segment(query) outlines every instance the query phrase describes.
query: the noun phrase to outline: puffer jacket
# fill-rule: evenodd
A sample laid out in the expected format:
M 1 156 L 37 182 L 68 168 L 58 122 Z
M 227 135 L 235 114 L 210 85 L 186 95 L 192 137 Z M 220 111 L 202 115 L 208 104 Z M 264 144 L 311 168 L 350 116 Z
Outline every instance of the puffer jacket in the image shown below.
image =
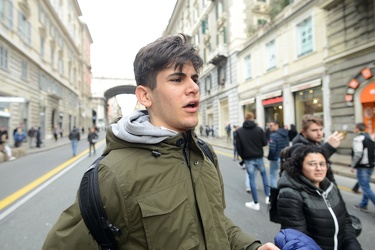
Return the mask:
M 260 158 L 262 158 L 264 155 L 263 147 L 267 145 L 267 140 L 263 129 L 258 126 L 254 121 L 250 120 L 245 120 L 242 127 L 237 129 L 237 136 L 236 142 L 238 153 L 242 159 L 246 160 L 250 160 Z
M 269 143 L 269 149 L 268 160 L 270 160 L 275 161 L 279 159 L 281 150 L 286 147 L 290 145 L 289 144 L 288 130 L 287 130 L 283 128 L 279 128 L 279 129 L 272 133 L 271 132 Z
M 301 232 L 294 229 L 289 228 L 287 229 L 283 229 L 275 236 L 274 241 L 276 246 L 283 250 L 322 250 L 312 238 Z
M 320 143 L 313 142 L 304 137 L 301 133 L 294 138 L 292 142 L 292 146 L 290 150 L 290 155 L 294 157 L 295 151 L 298 147 L 302 145 L 311 146 L 317 146 L 321 147 L 326 151 L 328 158 L 336 152 L 336 149 L 333 147 L 327 142 L 323 143 L 319 142 Z
M 321 183 L 322 188 L 318 188 L 311 183 L 305 176 L 299 176 L 298 180 L 293 179 L 284 171 L 277 186 L 280 190 L 277 205 L 279 217 L 282 229 L 291 228 L 304 233 L 313 239 L 324 250 L 355 250 L 362 249 L 356 238 L 355 230 L 352 226 L 351 219 L 346 209 L 346 206 L 336 185 L 331 182 L 326 178 Z
M 230 219 L 225 216 L 224 211 L 225 206 L 223 180 L 219 169 L 216 155 L 214 154 L 214 164 L 206 157 L 198 145 L 198 139 L 195 133 L 189 132 L 185 134 L 164 130 L 155 127 L 150 130 L 145 130 L 138 126 L 142 115 L 138 115 L 136 123 L 121 125 L 121 119 L 118 126 L 111 126 L 107 131 L 106 140 L 107 144 L 104 152 L 105 158 L 100 162 L 99 171 L 100 194 L 107 214 L 111 222 L 122 231 L 122 236 L 116 238 L 120 249 L 252 249 L 257 249 L 261 243 L 234 225 Z M 98 245 L 90 235 L 81 217 L 77 199 L 74 204 L 61 214 L 59 219 L 47 236 L 43 249 L 86 249 L 99 249 Z M 150 136 L 155 130 L 160 136 Z M 132 133 L 128 133 L 127 129 L 132 129 Z M 128 142 L 119 138 L 127 138 Z

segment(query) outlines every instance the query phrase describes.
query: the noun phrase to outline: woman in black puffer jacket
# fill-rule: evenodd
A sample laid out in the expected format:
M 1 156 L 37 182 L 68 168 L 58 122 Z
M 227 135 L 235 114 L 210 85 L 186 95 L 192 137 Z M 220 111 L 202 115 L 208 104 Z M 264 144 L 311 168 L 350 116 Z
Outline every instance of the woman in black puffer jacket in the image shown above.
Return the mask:
M 284 170 L 278 183 L 279 193 L 277 206 L 280 221 L 282 229 L 291 228 L 302 232 L 314 239 L 319 246 L 324 250 L 353 250 L 362 249 L 356 238 L 355 231 L 340 192 L 335 183 L 327 155 L 323 148 L 312 146 L 301 146 L 296 150 L 296 154 L 283 164 Z

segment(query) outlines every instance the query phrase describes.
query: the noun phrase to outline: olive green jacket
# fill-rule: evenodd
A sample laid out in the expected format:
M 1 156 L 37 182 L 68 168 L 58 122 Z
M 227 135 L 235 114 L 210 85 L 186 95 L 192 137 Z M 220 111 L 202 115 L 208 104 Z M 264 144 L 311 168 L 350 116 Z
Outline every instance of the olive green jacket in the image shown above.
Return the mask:
M 100 162 L 99 171 L 100 192 L 105 209 L 110 221 L 122 231 L 122 235 L 116 238 L 120 249 L 210 249 L 214 250 L 223 249 L 256 249 L 261 245 L 259 241 L 244 232 L 232 223 L 230 219 L 225 216 L 224 211 L 225 206 L 223 180 L 218 166 L 216 154 L 214 164 L 208 159 L 197 145 L 198 139 L 195 134 L 178 134 L 157 144 L 142 144 L 130 143 L 117 138 L 110 129 L 107 133 L 107 147 L 104 152 L 105 158 Z M 100 249 L 89 233 L 81 216 L 77 199 L 74 204 L 63 212 L 58 220 L 49 233 L 42 249 L 66 249 L 73 250 Z

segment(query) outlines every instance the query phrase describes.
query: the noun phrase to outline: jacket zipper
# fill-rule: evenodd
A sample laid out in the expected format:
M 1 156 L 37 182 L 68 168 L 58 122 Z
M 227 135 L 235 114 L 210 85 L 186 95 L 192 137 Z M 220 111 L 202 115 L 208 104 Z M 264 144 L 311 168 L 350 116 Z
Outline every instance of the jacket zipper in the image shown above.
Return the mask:
M 328 189 L 322 193 L 320 193 L 317 189 L 316 191 L 319 195 L 323 197 L 323 201 L 324 200 L 327 207 L 333 219 L 335 227 L 334 240 L 334 250 L 337 250 L 338 248 L 338 223 L 337 218 L 332 208 L 330 203 L 327 198 L 327 197 L 329 193 L 332 189 L 333 188 L 333 184 L 331 183 Z

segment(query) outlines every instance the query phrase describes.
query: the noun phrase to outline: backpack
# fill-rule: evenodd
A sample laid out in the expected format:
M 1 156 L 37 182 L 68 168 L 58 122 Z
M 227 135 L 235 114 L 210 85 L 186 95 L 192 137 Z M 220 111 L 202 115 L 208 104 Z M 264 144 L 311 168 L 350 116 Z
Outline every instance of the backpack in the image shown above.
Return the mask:
M 270 187 L 270 193 L 268 209 L 269 217 L 270 221 L 276 223 L 280 223 L 279 220 L 278 212 L 277 207 L 277 203 L 279 191 L 279 189 L 274 187 Z M 293 146 L 285 146 L 280 152 L 280 176 L 283 171 L 284 171 L 283 166 L 283 165 L 291 155 L 291 147 Z
M 93 162 L 85 173 L 81 180 L 78 193 L 79 193 L 78 198 L 81 215 L 88 229 L 93 237 L 103 250 L 117 250 L 118 246 L 114 236 L 121 236 L 122 234 L 121 230 L 111 223 L 108 219 L 101 200 L 98 177 L 99 163 L 105 156 L 101 156 Z M 213 155 L 207 144 L 202 140 L 198 138 L 198 145 L 201 149 L 207 158 L 209 158 L 212 163 L 214 163 Z
M 292 146 L 287 146 L 283 148 L 280 152 L 280 160 L 281 166 L 289 157 L 290 159 L 291 154 L 290 150 Z
M 280 223 L 278 213 L 277 206 L 277 202 L 278 198 L 279 190 L 278 188 L 270 187 L 270 194 L 268 207 L 269 217 L 270 221 L 276 223 Z

